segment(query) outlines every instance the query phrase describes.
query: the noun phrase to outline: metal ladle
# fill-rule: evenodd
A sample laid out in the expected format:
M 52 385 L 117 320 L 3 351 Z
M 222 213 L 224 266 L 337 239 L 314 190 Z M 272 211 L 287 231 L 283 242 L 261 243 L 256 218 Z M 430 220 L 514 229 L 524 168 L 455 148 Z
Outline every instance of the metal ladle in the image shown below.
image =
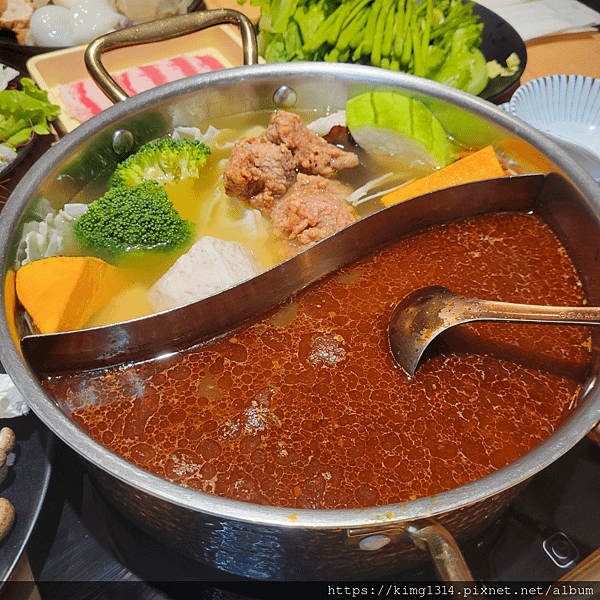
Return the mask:
M 441 286 L 430 286 L 416 290 L 404 298 L 394 309 L 389 319 L 388 332 L 390 349 L 395 360 L 410 378 L 415 374 L 419 362 L 425 350 L 432 340 L 447 329 L 460 324 L 475 321 L 502 321 L 532 323 L 584 325 L 600 325 L 600 307 L 563 307 L 509 303 L 465 297 Z

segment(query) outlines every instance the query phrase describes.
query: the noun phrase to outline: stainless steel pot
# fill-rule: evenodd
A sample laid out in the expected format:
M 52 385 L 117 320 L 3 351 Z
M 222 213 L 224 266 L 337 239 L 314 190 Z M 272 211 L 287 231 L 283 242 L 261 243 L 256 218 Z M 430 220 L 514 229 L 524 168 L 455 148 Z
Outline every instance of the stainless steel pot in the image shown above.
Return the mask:
M 103 495 L 135 524 L 165 544 L 189 556 L 229 572 L 259 579 L 358 579 L 384 577 L 433 557 L 442 575 L 465 581 L 469 571 L 453 557 L 457 549 L 448 532 L 460 543 L 473 536 L 500 514 L 532 476 L 553 462 L 585 436 L 600 420 L 600 385 L 598 381 L 598 340 L 595 336 L 593 366 L 574 413 L 556 433 L 524 457 L 479 481 L 438 495 L 383 507 L 342 510 L 289 510 L 233 501 L 192 490 L 156 477 L 113 454 L 82 431 L 42 389 L 37 372 L 40 356 L 29 361 L 22 353 L 17 335 L 19 325 L 5 293 L 0 316 L 0 359 L 33 410 L 49 428 L 83 458 Z M 600 188 L 590 176 L 545 136 L 485 101 L 420 78 L 369 67 L 341 64 L 296 63 L 246 66 L 179 80 L 120 102 L 74 130 L 50 149 L 20 182 L 0 215 L 0 252 L 4 279 L 12 266 L 23 220 L 43 196 L 57 204 L 68 202 L 95 180 L 102 180 L 130 148 L 170 132 L 176 125 L 197 125 L 224 116 L 280 107 L 327 111 L 343 108 L 349 95 L 376 87 L 405 91 L 426 103 L 437 113 L 450 133 L 467 142 L 500 144 L 526 171 L 529 158 L 561 181 L 544 211 L 579 268 L 590 303 L 600 305 Z

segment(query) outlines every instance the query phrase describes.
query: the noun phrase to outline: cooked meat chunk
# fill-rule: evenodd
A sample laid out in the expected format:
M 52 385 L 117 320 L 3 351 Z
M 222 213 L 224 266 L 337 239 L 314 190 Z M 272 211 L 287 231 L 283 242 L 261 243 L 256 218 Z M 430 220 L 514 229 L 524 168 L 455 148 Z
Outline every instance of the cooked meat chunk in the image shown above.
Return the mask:
M 235 145 L 230 158 L 225 166 L 223 180 L 226 193 L 230 196 L 244 199 L 255 208 L 269 212 L 273 206 L 275 198 L 282 196 L 296 179 L 296 163 L 291 151 L 284 145 L 273 143 L 261 137 L 255 138 L 241 138 Z
M 266 139 L 274 143 L 286 146 L 294 156 L 297 168 L 300 172 L 328 177 L 332 176 L 337 170 L 357 166 L 359 162 L 357 157 L 354 153 L 346 152 L 330 143 L 307 128 L 298 115 L 283 111 L 277 111 L 271 115 L 269 125 L 265 134 Z
M 230 196 L 242 199 L 252 206 L 271 216 L 274 227 L 286 237 L 302 245 L 308 245 L 323 238 L 352 223 L 357 219 L 355 211 L 345 200 L 351 190 L 340 182 L 328 179 L 338 170 L 359 165 L 358 157 L 331 144 L 307 128 L 298 115 L 278 110 L 271 115 L 269 125 L 264 135 L 252 138 L 243 138 L 237 142 L 225 167 L 223 179 L 226 193 Z
M 297 182 L 292 186 L 285 196 L 278 200 L 271 214 L 273 225 L 283 233 L 290 240 L 297 240 L 300 244 L 307 245 L 322 239 L 357 220 L 356 211 L 344 200 L 350 191 L 348 187 L 337 181 L 318 176 L 299 174 Z
M 272 209 L 275 199 L 283 195 L 296 179 L 296 172 L 330 177 L 339 169 L 357 166 L 359 161 L 354 153 L 344 151 L 328 142 L 307 128 L 298 115 L 279 110 L 271 115 L 269 125 L 264 135 L 259 137 L 240 139 L 236 144 L 226 165 L 224 173 L 224 183 L 226 194 L 245 200 L 253 207 L 268 212 Z

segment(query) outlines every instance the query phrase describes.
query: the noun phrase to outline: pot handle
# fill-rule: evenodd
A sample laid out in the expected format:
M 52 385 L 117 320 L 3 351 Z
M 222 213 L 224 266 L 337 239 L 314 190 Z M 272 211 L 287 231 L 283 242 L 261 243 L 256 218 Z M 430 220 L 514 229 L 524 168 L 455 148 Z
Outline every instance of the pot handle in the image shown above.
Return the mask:
M 416 546 L 428 554 L 441 581 L 452 585 L 447 588 L 448 595 L 458 600 L 462 600 L 470 595 L 475 595 L 483 600 L 487 597 L 486 587 L 477 590 L 480 586 L 475 580 L 452 534 L 443 526 L 431 518 L 423 518 L 405 524 L 381 528 L 380 526 L 369 529 L 361 528 L 349 531 L 348 535 L 362 550 L 375 550 L 385 545 L 380 539 L 389 540 L 398 535 L 407 535 Z M 573 593 L 565 592 L 565 583 L 582 582 L 600 582 L 600 550 L 599 548 L 555 583 L 550 585 L 543 596 L 536 596 L 533 600 L 539 600 L 550 595 L 558 600 L 567 600 L 573 597 Z M 598 584 L 584 588 L 589 592 L 579 597 L 583 600 L 595 598 L 600 588 Z
M 410 523 L 403 529 L 418 548 L 425 551 L 430 555 L 436 571 L 442 581 L 453 583 L 461 589 L 454 589 L 452 596 L 460 598 L 467 597 L 462 586 L 463 584 L 470 588 L 474 586 L 474 578 L 454 538 L 446 528 L 432 519 L 421 519 Z
M 400 536 L 407 536 L 416 547 L 428 554 L 441 581 L 453 584 L 449 591 L 449 595 L 457 599 L 463 600 L 468 594 L 465 590 L 474 588 L 475 580 L 452 534 L 443 526 L 432 518 L 423 518 L 401 524 L 386 527 L 376 526 L 372 528 L 360 528 L 348 530 L 348 537 L 362 550 L 376 550 L 384 546 L 391 540 Z
M 238 11 L 227 9 L 216 10 L 200 11 L 139 24 L 109 33 L 99 37 L 89 44 L 84 55 L 85 64 L 90 75 L 108 98 L 114 103 L 127 99 L 128 95 L 115 81 L 101 62 L 101 57 L 104 52 L 118 48 L 165 40 L 189 34 L 212 26 L 226 24 L 233 24 L 239 27 L 242 39 L 244 65 L 258 64 L 258 54 L 257 43 L 253 25 L 247 17 Z
M 594 426 L 588 434 L 588 438 L 592 440 L 596 445 L 600 446 L 600 422 Z

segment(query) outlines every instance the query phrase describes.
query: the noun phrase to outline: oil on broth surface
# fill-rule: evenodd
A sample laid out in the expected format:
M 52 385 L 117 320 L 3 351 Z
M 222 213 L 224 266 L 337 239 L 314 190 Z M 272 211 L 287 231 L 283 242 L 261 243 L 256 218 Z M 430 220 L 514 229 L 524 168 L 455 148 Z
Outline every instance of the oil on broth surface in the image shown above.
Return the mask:
M 440 226 L 402 240 L 316 284 L 251 325 L 172 356 L 96 372 L 49 379 L 43 385 L 76 422 L 101 443 L 141 467 L 180 484 L 238 500 L 295 508 L 348 508 L 389 504 L 445 491 L 487 475 L 521 457 L 554 432 L 573 408 L 589 358 L 588 328 L 516 324 L 473 324 L 460 327 L 460 339 L 447 346 L 439 345 L 410 382 L 393 363 L 387 346 L 386 325 L 394 303 L 419 286 L 440 284 L 465 294 L 506 301 L 571 305 L 584 304 L 583 290 L 568 256 L 547 226 L 535 214 L 508 213 L 476 217 Z

